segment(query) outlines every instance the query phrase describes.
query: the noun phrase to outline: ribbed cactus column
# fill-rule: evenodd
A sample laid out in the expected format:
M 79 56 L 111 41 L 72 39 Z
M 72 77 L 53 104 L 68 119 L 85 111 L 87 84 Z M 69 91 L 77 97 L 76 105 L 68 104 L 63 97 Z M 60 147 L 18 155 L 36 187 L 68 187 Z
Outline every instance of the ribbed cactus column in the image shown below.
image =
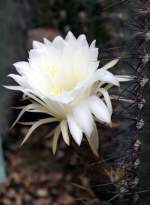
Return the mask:
M 25 34 L 25 31 L 23 31 L 25 25 L 24 25 L 22 20 L 20 16 L 21 12 L 22 12 L 19 6 L 18 1 L 11 1 L 7 0 L 5 1 L 1 1 L 0 4 L 0 19 L 1 23 L 0 30 L 0 85 L 3 85 L 9 83 L 5 81 L 6 77 L 7 74 L 10 73 L 10 69 L 12 69 L 12 64 L 19 59 L 23 59 L 25 55 L 23 48 L 25 48 L 25 42 L 24 38 Z M 5 171 L 3 153 L 2 144 L 2 140 L 7 143 L 8 143 L 8 139 L 10 139 L 8 133 L 9 123 L 11 120 L 12 115 L 11 115 L 10 111 L 10 107 L 12 104 L 11 99 L 12 101 L 12 95 L 8 95 L 10 93 L 1 86 L 0 87 L 0 95 L 1 93 L 0 100 L 0 183 L 4 181 L 6 176 Z

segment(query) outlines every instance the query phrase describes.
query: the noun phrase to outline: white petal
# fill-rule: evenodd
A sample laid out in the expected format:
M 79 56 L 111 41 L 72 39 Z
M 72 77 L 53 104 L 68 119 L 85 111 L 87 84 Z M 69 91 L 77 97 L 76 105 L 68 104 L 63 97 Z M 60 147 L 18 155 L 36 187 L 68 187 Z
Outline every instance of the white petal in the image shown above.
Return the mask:
M 86 80 L 82 81 L 72 90 L 72 94 L 76 94 L 74 95 L 75 97 L 77 93 L 84 91 L 88 88 L 92 86 L 96 81 L 101 81 L 101 83 L 108 83 L 119 86 L 119 82 L 115 76 L 111 73 L 103 69 L 98 69 L 97 71 L 92 74 L 94 75 L 92 75 L 88 78 Z M 98 65 L 98 62 L 92 62 L 94 63 L 93 68 L 93 70 L 95 66 Z
M 25 90 L 20 86 L 2 86 L 4 87 L 11 90 L 19 91 L 24 92 Z
M 68 121 L 64 120 L 60 123 L 60 126 L 63 138 L 66 144 L 69 145 L 70 143 L 68 131 L 68 127 L 67 122 Z
M 58 126 L 54 131 L 53 142 L 52 147 L 52 151 L 54 155 L 56 152 L 58 141 L 60 134 L 60 127 Z
M 86 38 L 87 37 L 83 34 L 79 36 L 77 40 L 79 42 L 80 46 L 90 47 L 89 46 Z
M 84 133 L 89 137 L 90 137 L 93 129 L 93 124 L 94 122 L 93 117 L 86 103 L 83 103 L 73 109 L 73 116 L 75 120 L 78 124 Z
M 46 38 L 43 38 L 45 46 L 49 47 L 47 48 L 51 47 L 52 44 L 53 43 Z
M 100 88 L 99 90 L 102 94 L 104 97 L 106 103 L 111 114 L 112 114 L 112 106 L 110 96 L 109 97 L 108 91 L 103 88 Z
M 44 124 L 46 124 L 51 123 L 56 121 L 56 119 L 54 118 L 46 118 L 41 120 L 40 120 L 35 123 L 29 130 L 22 142 L 21 145 L 23 145 L 30 136 L 35 129 Z
M 53 101 L 62 103 L 66 104 L 70 103 L 73 99 L 73 97 L 66 93 L 64 94 L 59 96 L 49 95 L 44 99 L 49 99 Z
M 34 59 L 41 59 L 39 58 L 44 57 L 43 54 L 44 54 L 42 49 L 31 49 L 29 52 L 29 58 L 33 60 Z
M 122 82 L 131 81 L 129 80 L 134 80 L 135 77 L 130 76 L 126 75 L 115 75 L 115 77 L 116 77 L 118 81 Z
M 93 61 L 97 61 L 98 55 L 98 48 L 92 48 L 94 49 L 90 49 L 90 60 Z
M 29 72 L 30 68 L 31 70 L 29 63 L 24 61 L 19 61 L 21 62 L 17 62 L 13 64 L 19 74 L 24 75 L 28 72 Z
M 23 78 L 21 76 L 14 74 L 9 74 L 8 77 L 10 77 L 15 80 L 18 84 L 23 85 L 24 83 Z
M 96 117 L 97 118 L 101 121 L 105 122 L 109 124 L 111 123 L 111 115 L 107 107 L 103 101 L 96 96 L 93 96 L 89 98 L 89 107 L 91 111 Z
M 21 111 L 16 119 L 12 125 L 11 127 L 12 129 L 19 120 L 25 112 L 26 112 L 31 108 L 33 108 L 33 106 L 34 105 L 30 104 L 26 106 L 21 110 Z
M 40 49 L 44 47 L 44 44 L 38 41 L 35 41 L 34 39 L 33 44 L 33 48 L 36 49 Z
M 96 125 L 94 122 L 93 129 L 90 139 L 88 136 L 87 139 L 89 144 L 91 148 L 91 149 L 96 156 L 98 156 L 99 141 L 99 138 Z
M 98 69 L 97 71 L 92 74 L 94 75 L 92 75 L 84 81 L 82 81 L 73 89 L 72 94 L 73 92 L 76 96 L 76 92 L 81 92 L 90 87 L 97 81 L 101 81 L 101 83 L 108 83 L 119 86 L 119 82 L 115 76 L 111 73 L 110 72 L 103 69 Z M 93 70 L 95 66 L 98 65 L 98 62 L 92 62 L 94 63 L 93 68 Z
M 93 40 L 90 46 L 90 48 L 95 48 L 96 40 Z
M 114 66 L 118 63 L 119 59 L 115 59 L 111 61 L 102 67 L 102 68 L 106 70 Z
M 72 42 L 76 41 L 76 39 L 72 32 L 70 31 L 69 31 L 66 36 L 65 40 L 68 41 L 74 41 Z
M 26 122 L 22 121 L 24 122 L 19 121 L 18 124 L 25 125 L 25 126 L 32 125 L 36 123 L 36 121 L 28 122 Z
M 34 104 L 30 104 L 24 107 L 23 108 L 20 112 L 17 118 L 11 127 L 14 127 L 17 122 L 18 122 L 25 112 L 34 112 L 36 109 L 36 112 L 39 112 L 49 114 L 48 110 L 45 110 L 47 109 L 39 104 L 33 103 Z
M 106 69 L 101 68 L 100 70 L 99 68 L 95 74 L 97 79 L 98 79 L 103 82 L 108 83 L 115 84 L 113 85 L 119 86 L 119 82 L 115 76 L 111 73 L 110 72 L 105 70 Z
M 60 119 L 60 118 L 62 114 L 62 110 L 64 109 L 62 104 L 57 103 L 53 101 L 42 98 L 41 99 L 41 95 L 40 98 L 36 97 L 35 95 L 30 92 L 31 93 L 27 93 L 25 94 L 36 102 L 39 103 L 39 107 L 41 104 L 41 108 L 39 109 L 43 110 L 43 114 L 44 112 L 45 114 L 46 110 L 53 116 L 54 116 L 58 119 Z M 45 112 L 44 110 L 45 107 Z M 43 106 L 43 109 L 42 108 Z
M 51 114 L 52 115 L 58 118 L 59 119 L 64 118 L 62 117 L 66 116 L 65 106 L 62 102 L 58 102 L 54 100 L 46 98 L 43 98 L 43 102 L 44 101 L 46 105 L 45 105 Z
M 28 88 L 28 85 L 29 87 L 27 80 L 26 82 L 25 78 L 19 75 L 11 74 L 9 74 L 8 77 L 10 77 L 14 80 L 24 89 Z
M 67 119 L 70 132 L 73 138 L 78 145 L 82 144 L 81 143 L 82 137 L 82 130 L 81 129 L 76 122 L 71 114 L 68 114 Z
M 52 43 L 54 47 L 58 49 L 63 50 L 64 46 L 65 46 L 65 42 L 63 38 L 59 36 L 57 36 L 53 41 Z
M 99 61 L 92 61 L 94 62 L 90 62 L 88 66 L 88 69 L 92 71 L 96 71 L 99 65 Z

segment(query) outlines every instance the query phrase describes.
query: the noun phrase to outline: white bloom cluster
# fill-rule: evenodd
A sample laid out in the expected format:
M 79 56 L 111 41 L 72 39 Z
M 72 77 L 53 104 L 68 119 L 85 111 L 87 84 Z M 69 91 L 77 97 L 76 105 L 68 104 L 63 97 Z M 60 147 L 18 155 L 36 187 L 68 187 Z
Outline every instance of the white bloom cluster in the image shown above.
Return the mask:
M 94 153 L 97 154 L 99 143 L 99 138 L 95 122 L 97 120 L 103 123 L 111 124 L 112 106 L 110 97 L 108 93 L 109 85 L 114 85 L 119 86 L 119 81 L 126 81 L 131 78 L 127 76 L 115 76 L 107 70 L 115 65 L 118 61 L 118 59 L 113 60 L 101 68 L 98 69 L 99 64 L 98 57 L 98 48 L 95 47 L 95 40 L 89 46 L 85 35 L 81 35 L 76 39 L 74 35 L 69 31 L 65 39 L 59 36 L 55 38 L 52 42 L 44 38 L 44 43 L 33 41 L 33 49 L 30 50 L 28 62 L 23 62 L 25 61 L 15 63 L 14 66 L 19 74 L 20 75 L 12 74 L 8 76 L 12 78 L 19 84 L 16 86 L 5 86 L 10 89 L 22 91 L 24 95 L 30 97 L 31 103 L 23 108 L 14 124 L 18 121 L 25 112 L 36 112 L 49 114 L 49 118 L 41 119 L 35 122 L 28 122 L 27 124 L 32 125 L 23 141 L 23 144 L 35 129 L 41 125 L 48 123 L 58 122 L 58 126 L 53 131 L 53 152 L 55 153 L 60 134 L 62 134 L 64 141 L 68 146 L 70 143 L 69 131 L 77 144 L 80 145 L 84 134 L 85 135 L 90 146 Z

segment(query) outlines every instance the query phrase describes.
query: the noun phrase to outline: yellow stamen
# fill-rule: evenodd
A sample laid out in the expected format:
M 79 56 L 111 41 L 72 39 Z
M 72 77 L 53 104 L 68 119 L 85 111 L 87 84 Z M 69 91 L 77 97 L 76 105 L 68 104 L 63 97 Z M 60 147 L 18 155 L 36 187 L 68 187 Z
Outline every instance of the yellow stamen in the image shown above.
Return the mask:
M 56 96 L 61 95 L 64 91 L 65 90 L 61 87 L 59 86 L 54 86 L 50 88 L 50 92 L 51 94 Z

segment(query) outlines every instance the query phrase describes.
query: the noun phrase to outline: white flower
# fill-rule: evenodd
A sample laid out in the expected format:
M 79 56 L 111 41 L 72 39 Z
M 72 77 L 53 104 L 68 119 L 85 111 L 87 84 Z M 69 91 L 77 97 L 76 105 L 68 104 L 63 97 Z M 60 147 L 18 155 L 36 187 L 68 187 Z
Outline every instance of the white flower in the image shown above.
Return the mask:
M 95 47 L 95 41 L 93 41 L 90 46 L 87 41 L 85 35 L 81 35 L 76 39 L 72 33 L 69 31 L 65 39 L 59 36 L 55 38 L 52 42 L 44 38 L 44 43 L 33 41 L 33 49 L 30 50 L 28 62 L 23 62 L 25 61 L 15 63 L 14 65 L 19 75 L 11 74 L 8 76 L 12 78 L 19 84 L 16 86 L 5 86 L 10 89 L 22 91 L 23 93 L 31 99 L 31 103 L 23 108 L 14 124 L 18 121 L 25 112 L 34 112 L 45 113 L 50 115 L 48 118 L 39 120 L 35 122 L 30 122 L 25 124 L 32 125 L 23 141 L 23 144 L 35 129 L 41 125 L 47 123 L 58 122 L 58 125 L 53 132 L 53 151 L 55 153 L 58 139 L 61 132 L 65 142 L 69 145 L 70 141 L 68 130 L 68 128 L 73 138 L 78 145 L 80 146 L 84 133 L 89 143 L 91 148 L 96 155 L 99 144 L 99 139 L 95 122 L 94 121 L 95 119 L 106 124 L 111 124 L 112 107 L 110 98 L 107 90 L 113 85 L 119 86 L 119 81 L 124 81 L 129 80 L 129 76 L 115 76 L 107 70 L 115 65 L 118 61 L 118 59 L 113 60 L 98 70 L 99 61 L 97 60 L 98 56 L 98 48 Z M 110 84 L 111 86 L 103 86 L 106 85 Z

